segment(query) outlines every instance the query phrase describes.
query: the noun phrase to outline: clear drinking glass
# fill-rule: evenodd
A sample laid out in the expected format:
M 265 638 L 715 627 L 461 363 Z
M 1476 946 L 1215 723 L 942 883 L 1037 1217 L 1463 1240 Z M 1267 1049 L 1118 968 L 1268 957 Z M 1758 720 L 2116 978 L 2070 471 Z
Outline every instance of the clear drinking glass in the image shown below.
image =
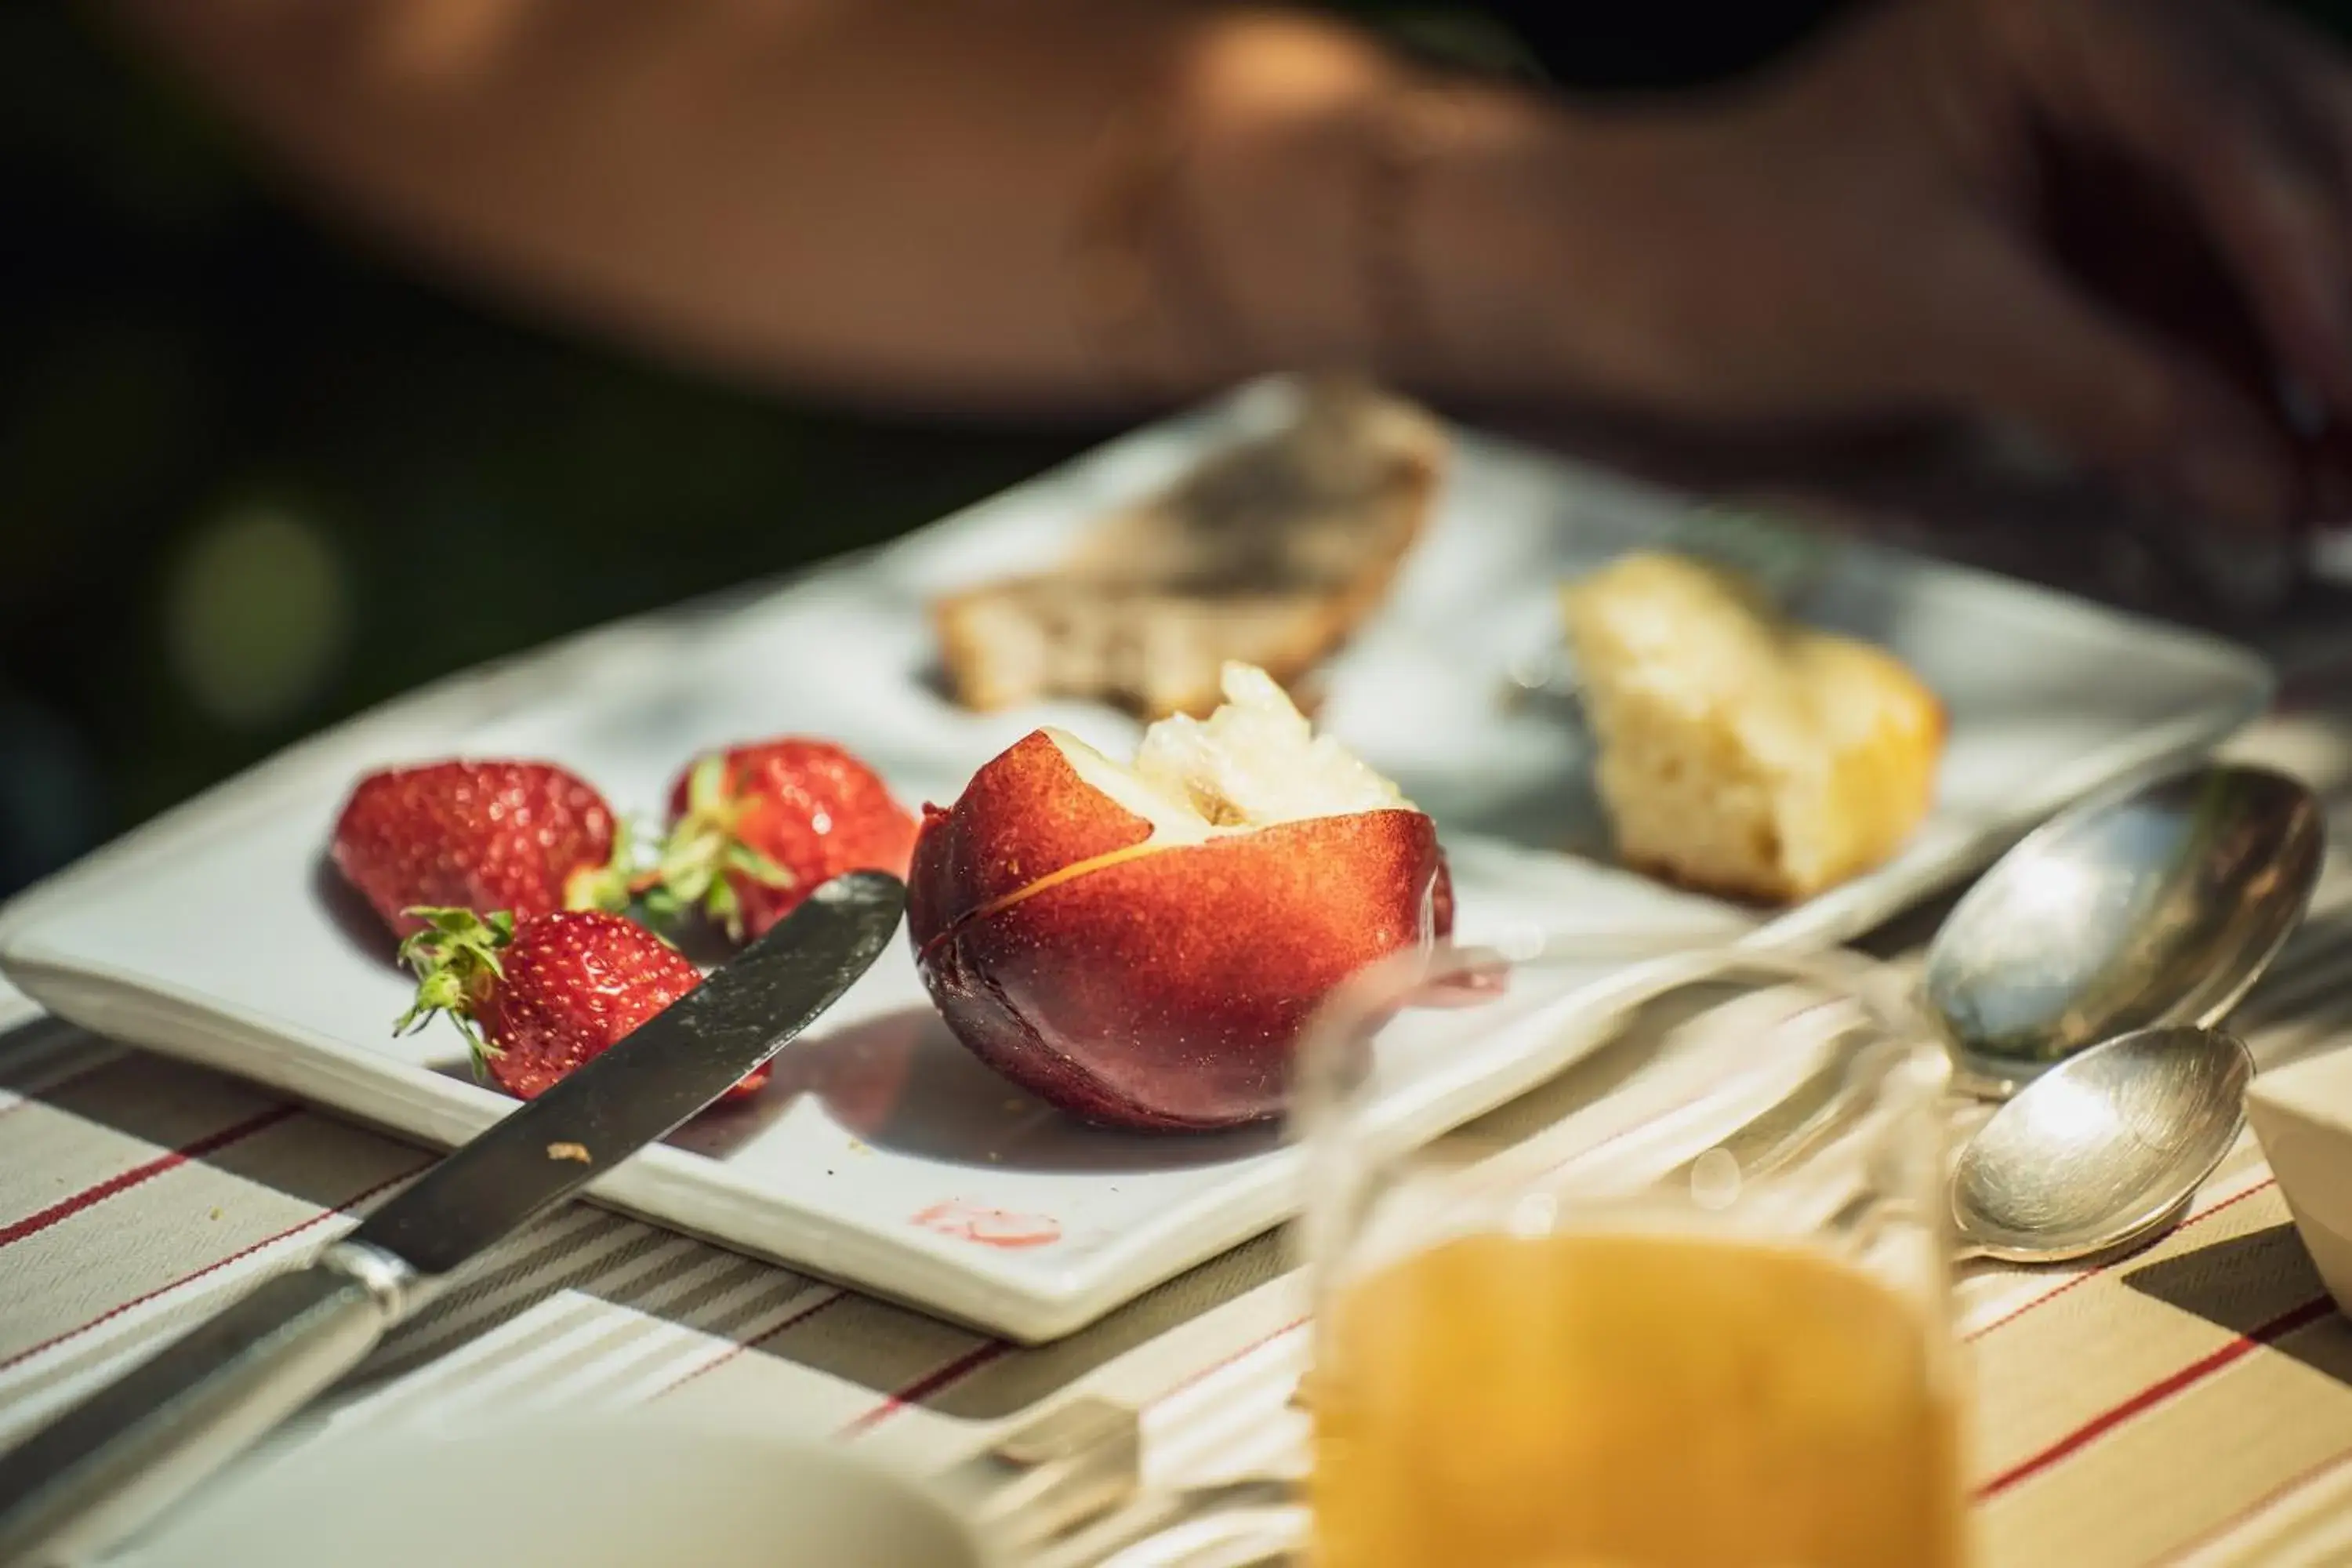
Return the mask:
M 1610 955 L 1590 939 L 1566 936 L 1528 943 L 1515 955 L 1452 950 L 1400 960 L 1359 979 L 1326 1009 L 1303 1050 L 1295 1112 L 1310 1180 L 1303 1225 L 1315 1298 L 1315 1360 L 1303 1391 L 1315 1429 L 1311 1498 L 1317 1568 L 1948 1568 L 1965 1560 L 1943 1178 L 1945 1051 L 1890 975 L 1860 957 L 1727 950 L 1654 958 L 1615 976 L 1615 1006 L 1580 1001 Z M 1500 1060 L 1577 1063 L 1513 1106 L 1440 1137 L 1451 1086 Z

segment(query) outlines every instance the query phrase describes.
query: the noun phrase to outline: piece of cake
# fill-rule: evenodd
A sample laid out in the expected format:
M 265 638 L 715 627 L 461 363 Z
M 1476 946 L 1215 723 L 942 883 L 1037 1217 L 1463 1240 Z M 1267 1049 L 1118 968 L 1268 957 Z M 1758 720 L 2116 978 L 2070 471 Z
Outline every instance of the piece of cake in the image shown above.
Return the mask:
M 1585 709 L 1599 746 L 1597 784 L 1624 863 L 1698 889 L 1764 902 L 1801 900 L 1883 863 L 1906 840 L 1929 811 L 1947 721 L 1939 701 L 1907 667 L 1882 648 L 1790 623 L 1753 584 L 1728 571 L 1677 555 L 1643 552 L 1625 557 L 1562 590 L 1567 624 Z
M 951 594 L 932 605 L 946 676 L 958 701 L 985 711 L 1050 697 L 1106 700 L 1150 720 L 1217 706 L 1220 671 L 1229 660 L 1261 668 L 1291 692 L 1377 608 L 1431 510 L 1448 446 L 1440 425 L 1414 405 L 1356 383 L 1331 381 L 1305 387 L 1297 418 L 1280 431 L 1213 457 L 1166 490 L 1097 522 L 1056 571 Z

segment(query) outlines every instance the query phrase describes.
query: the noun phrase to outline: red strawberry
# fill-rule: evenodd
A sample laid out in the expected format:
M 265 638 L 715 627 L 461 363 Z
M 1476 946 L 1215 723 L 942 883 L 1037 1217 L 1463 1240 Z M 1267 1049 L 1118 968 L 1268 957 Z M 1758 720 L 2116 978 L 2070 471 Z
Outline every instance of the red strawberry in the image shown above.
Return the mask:
M 671 804 L 672 828 L 658 868 L 641 882 L 656 889 L 648 902 L 659 910 L 698 905 L 737 942 L 757 937 L 790 912 L 820 884 L 848 870 L 873 869 L 906 876 L 917 830 L 915 820 L 872 769 L 839 745 L 818 740 L 783 737 L 698 758 L 675 782 Z
M 626 878 L 616 866 L 626 847 L 611 808 L 595 788 L 552 763 L 522 761 L 447 762 L 372 773 L 356 785 L 333 830 L 330 854 L 341 872 L 398 934 L 420 931 L 425 923 L 409 910 L 453 906 L 480 911 L 505 910 L 522 920 L 568 907 L 622 908 L 627 898 Z
M 417 910 L 424 927 L 402 943 L 401 957 L 420 974 L 415 1004 L 395 1026 L 402 1033 L 420 1027 L 436 1013 L 447 1013 L 468 1037 L 478 1065 L 508 1091 L 526 1100 L 536 1097 L 586 1060 L 603 1052 L 702 983 L 701 972 L 651 931 L 622 916 L 600 910 L 558 911 L 519 921 L 502 910 L 483 919 L 464 909 Z M 764 1066 L 729 1090 L 730 1099 L 753 1093 L 769 1079 Z

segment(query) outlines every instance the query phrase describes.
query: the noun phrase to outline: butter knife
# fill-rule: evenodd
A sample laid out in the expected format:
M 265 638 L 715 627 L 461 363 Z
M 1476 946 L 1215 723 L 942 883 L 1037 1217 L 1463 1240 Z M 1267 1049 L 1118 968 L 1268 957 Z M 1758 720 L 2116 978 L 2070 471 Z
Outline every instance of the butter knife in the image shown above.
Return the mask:
M 457 1150 L 305 1268 L 272 1279 L 0 1458 L 0 1564 L 46 1565 L 78 1561 L 126 1536 L 359 1363 L 391 1329 L 417 1311 L 486 1249 L 702 1110 L 812 1024 L 869 967 L 897 930 L 906 890 L 896 877 L 856 871 L 824 883 L 793 912 L 674 1005 Z

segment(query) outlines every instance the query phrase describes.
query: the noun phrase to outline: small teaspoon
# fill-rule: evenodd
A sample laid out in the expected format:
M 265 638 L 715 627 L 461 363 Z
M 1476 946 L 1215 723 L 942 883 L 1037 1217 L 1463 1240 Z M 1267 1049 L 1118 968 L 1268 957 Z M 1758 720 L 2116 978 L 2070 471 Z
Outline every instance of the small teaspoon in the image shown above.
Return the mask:
M 2066 1058 L 2018 1092 L 1979 1128 L 1962 1151 L 1949 1184 L 1951 1216 L 1958 1233 L 1955 1259 L 1985 1258 L 2032 1265 L 2070 1261 L 2119 1249 L 2168 1229 L 2236 1142 L 2244 1123 L 2244 1091 L 2254 1069 L 2251 1055 L 2234 1036 L 2198 1026 L 2173 1026 L 2124 1034 Z

